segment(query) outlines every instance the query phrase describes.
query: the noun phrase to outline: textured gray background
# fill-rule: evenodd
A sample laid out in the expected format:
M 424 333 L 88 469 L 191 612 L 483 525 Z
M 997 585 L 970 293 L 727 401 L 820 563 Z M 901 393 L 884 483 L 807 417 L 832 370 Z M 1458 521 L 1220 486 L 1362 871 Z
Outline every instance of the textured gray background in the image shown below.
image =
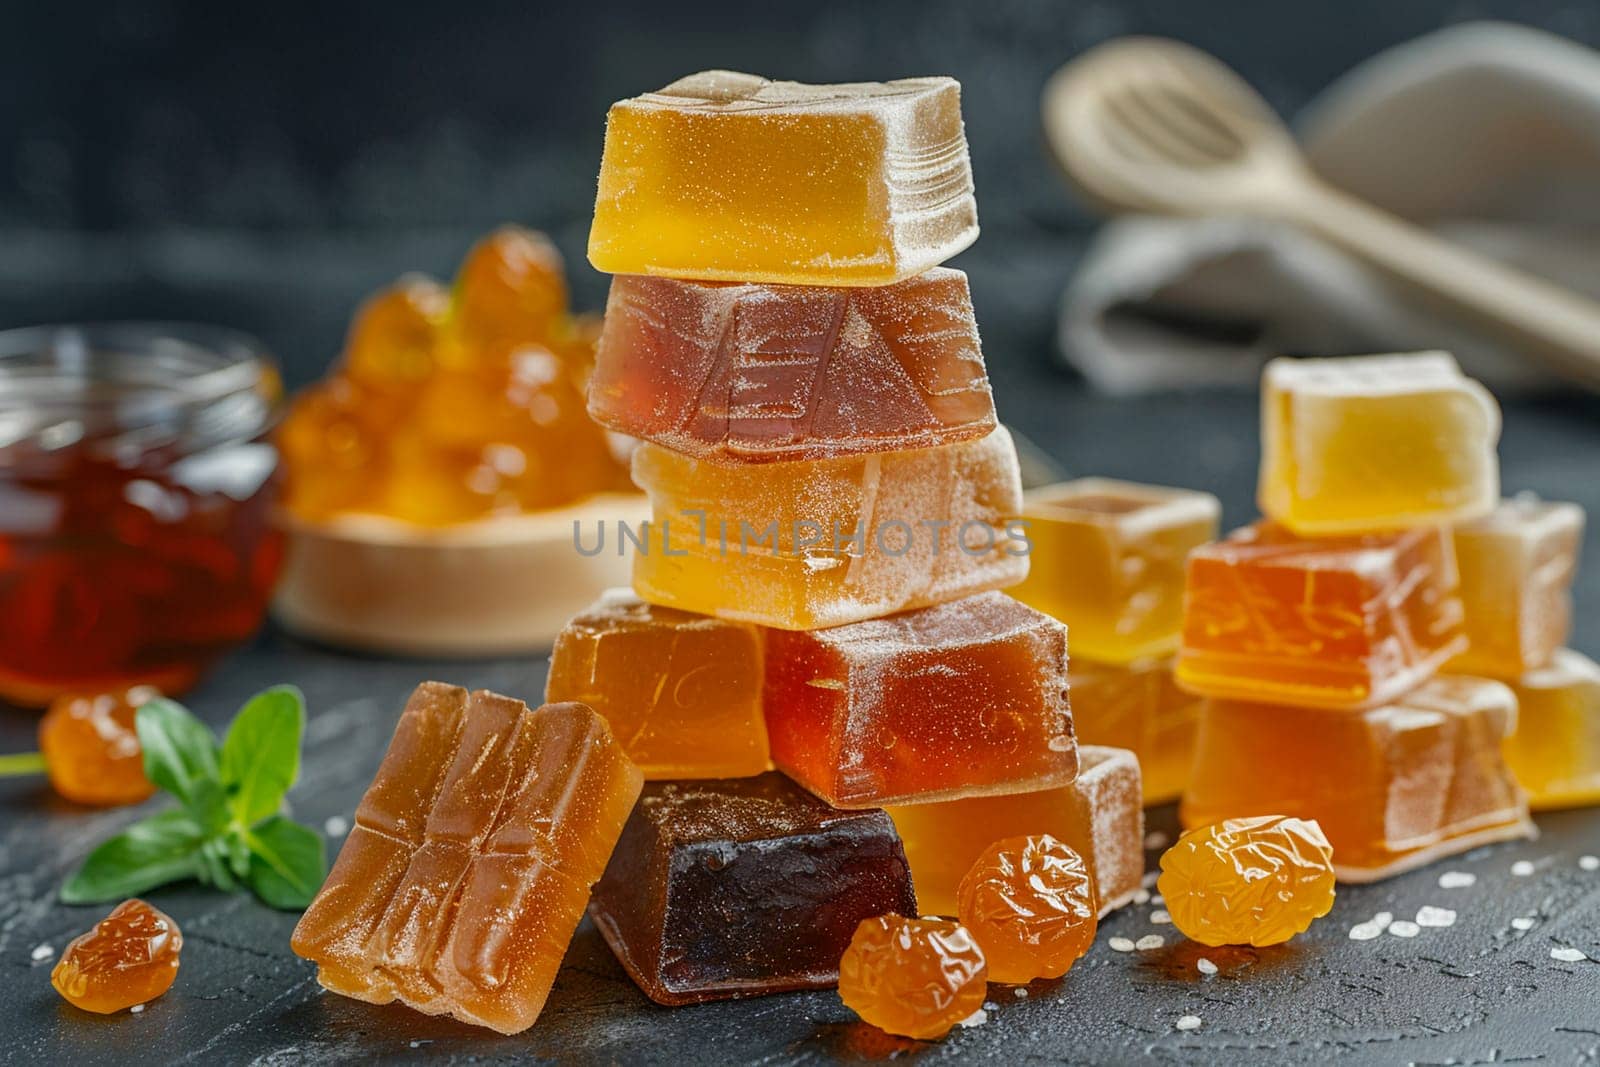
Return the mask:
M 1307 4 L 1162 2 L 1049 4 L 1015 0 L 683 6 L 624 2 L 584 5 L 365 3 L 318 5 L 291 0 L 259 9 L 191 3 L 36 5 L 10 12 L 0 43 L 0 324 L 119 316 L 197 318 L 247 328 L 267 339 L 296 385 L 320 374 L 358 297 L 405 269 L 447 274 L 475 235 L 508 218 L 549 229 L 569 254 L 580 304 L 598 307 L 605 281 L 580 262 L 605 104 L 701 67 L 723 65 L 818 81 L 947 72 L 961 77 L 985 236 L 955 263 L 969 272 L 1001 415 L 1069 470 L 1212 489 L 1233 525 L 1250 519 L 1257 428 L 1253 397 L 1185 394 L 1116 402 L 1092 396 L 1051 362 L 1054 305 L 1092 223 L 1061 191 L 1038 146 L 1034 100 L 1050 70 L 1080 49 L 1121 32 L 1173 33 L 1222 54 L 1290 113 L 1320 86 L 1377 48 L 1466 17 L 1517 17 L 1592 43 L 1600 39 L 1600 8 L 1567 2 Z M 932 1045 L 896 1041 L 855 1023 L 831 992 L 660 1010 L 638 995 L 587 923 L 574 943 L 544 1018 L 517 1039 L 320 994 L 309 967 L 286 949 L 293 919 L 241 898 L 178 887 L 151 895 L 183 925 L 188 942 L 177 987 L 141 1015 L 91 1019 L 61 1004 L 31 950 L 63 944 L 104 912 L 55 904 L 54 889 L 85 851 L 141 812 L 83 813 L 24 781 L 0 788 L 0 1063 L 257 1062 L 544 1058 L 596 1063 L 728 1060 L 782 1064 L 907 1057 L 1025 1062 L 1467 1063 L 1600 1061 L 1600 964 L 1552 961 L 1558 943 L 1600 956 L 1600 872 L 1581 872 L 1577 857 L 1600 852 L 1600 813 L 1540 817 L 1541 841 L 1494 847 L 1377 886 L 1342 890 L 1333 913 L 1286 949 L 1203 952 L 1222 972 L 1202 981 L 1193 964 L 1200 953 L 1136 906 L 1107 920 L 1095 948 L 1062 982 L 1037 984 L 1024 999 L 996 987 L 991 1021 Z M 424 664 L 342 655 L 273 632 L 228 660 L 190 700 L 202 716 L 223 723 L 245 695 L 287 680 L 304 688 L 313 714 L 305 775 L 291 801 L 311 824 L 353 811 L 410 686 L 426 676 L 538 698 L 542 660 Z M 1505 485 L 1600 507 L 1600 401 L 1560 395 L 1508 403 L 1503 448 Z M 1410 939 L 1347 940 L 1348 927 L 1383 909 L 1405 919 L 1426 903 L 1458 910 L 1458 925 Z M 1600 656 L 1600 531 L 1590 530 L 1574 645 Z M 35 716 L 0 708 L 0 752 L 30 747 Z M 1122 955 L 1107 940 L 1165 934 L 1162 950 Z M 1439 889 L 1442 870 L 1475 871 L 1474 888 Z M 1173 1029 L 1184 1013 L 1203 1018 L 1195 1033 Z M 1172 831 L 1171 810 L 1160 810 L 1151 828 Z M 1510 874 L 1518 858 L 1536 865 L 1530 877 Z M 1537 918 L 1525 934 L 1509 924 L 1517 915 Z

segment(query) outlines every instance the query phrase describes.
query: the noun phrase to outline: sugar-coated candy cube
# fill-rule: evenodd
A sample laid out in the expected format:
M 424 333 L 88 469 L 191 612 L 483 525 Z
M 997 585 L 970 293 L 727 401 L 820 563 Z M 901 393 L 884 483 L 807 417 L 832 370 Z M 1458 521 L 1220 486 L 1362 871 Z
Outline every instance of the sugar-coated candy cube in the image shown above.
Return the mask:
M 625 969 L 651 1000 L 670 1005 L 835 985 L 841 956 L 861 920 L 892 912 L 915 917 L 917 903 L 903 849 L 886 814 L 880 810 L 841 811 L 825 805 L 777 773 L 736 780 L 650 783 L 628 823 L 604 876 L 596 886 L 589 913 Z
M 840 625 L 1014 584 L 1028 572 L 1027 546 L 1007 517 L 1016 515 L 1021 495 L 1017 455 L 1010 436 L 1002 426 L 983 438 L 936 448 L 815 461 L 729 466 L 702 461 L 646 443 L 634 455 L 634 479 L 650 495 L 653 517 L 644 547 L 634 555 L 634 589 L 645 600 L 695 612 L 797 630 Z
M 1544 809 L 1600 804 L 1600 664 L 1571 649 L 1559 649 L 1547 666 L 1532 670 L 1511 685 L 1519 701 L 1516 729 L 1505 745 L 1505 758 L 1518 781 L 1529 793 L 1531 808 Z
M 1109 663 L 1127 663 L 1176 651 L 1181 623 L 1185 559 L 1189 550 L 1216 538 L 1221 506 L 1212 494 L 1097 478 L 1085 478 L 1029 490 L 1024 496 L 1023 514 L 1031 547 L 1029 575 L 1012 592 L 1019 599 L 1065 622 L 1071 633 L 1074 654 Z
M 1187 782 L 1202 699 L 1176 686 L 1171 658 L 1147 660 L 1125 665 L 1099 663 L 1077 656 L 1075 642 L 1069 677 L 1074 726 L 1079 743 L 1129 749 L 1139 758 L 1145 804 L 1154 805 L 1176 799 Z M 1069 637 L 1075 633 L 1069 625 Z
M 635 276 L 614 277 L 589 395 L 589 413 L 606 427 L 700 458 L 734 462 L 810 459 L 931 447 L 982 436 L 994 428 L 995 416 L 965 274 L 937 267 L 893 286 L 844 288 L 710 283 Z
M 1512 679 L 1547 663 L 1569 636 L 1571 619 L 1570 591 L 1583 536 L 1584 512 L 1577 504 L 1541 501 L 1528 495 L 1502 501 L 1489 515 L 1454 529 L 1468 648 L 1448 664 L 1451 671 Z
M 1129 903 L 1140 888 L 1144 870 L 1144 819 L 1139 761 L 1126 750 L 1087 745 L 1079 747 L 1079 776 L 1069 784 L 1027 793 L 974 797 L 940 803 L 888 807 L 910 863 L 920 909 L 924 914 L 957 915 L 960 883 L 988 846 L 1005 838 L 1049 834 L 1081 855 L 1093 875 L 1101 917 Z
M 1179 811 L 1186 828 L 1248 816 L 1289 815 L 1317 821 L 1331 843 L 1338 877 L 1345 882 L 1371 882 L 1486 843 L 1532 835 L 1526 800 L 1501 757 L 1501 745 L 1516 720 L 1516 697 L 1501 683 L 1462 676 L 1441 676 L 1388 705 L 1359 712 L 1218 700 L 1206 703 L 1191 778 Z
M 1433 675 L 1444 662 L 1465 648 L 1457 568 L 1449 530 L 1430 528 L 1361 536 L 1299 538 L 1279 524 L 1264 521 L 1235 531 L 1224 540 L 1196 549 L 1189 558 L 1183 634 L 1176 674 L 1184 688 L 1211 696 L 1309 706 L 1359 708 L 1387 703 Z
M 296 953 L 318 963 L 318 981 L 334 992 L 381 1004 L 397 999 L 428 1014 L 445 1014 L 504 1033 L 520 1032 L 537 1019 L 568 943 L 643 783 L 639 772 L 627 759 L 600 717 L 581 704 L 552 704 L 533 710 L 512 698 L 425 682 L 412 695 L 377 774 L 357 810 L 355 823 L 323 888 L 296 926 L 291 945 Z
M 1067 630 L 1062 624 L 996 591 L 922 609 L 818 631 L 767 631 L 764 702 L 773 761 L 778 768 L 833 806 L 855 808 L 1034 790 L 1071 781 L 1078 765 L 1067 691 Z
M 942 77 L 871 83 L 808 85 L 727 71 L 706 71 L 686 77 L 656 92 L 613 104 L 609 113 L 588 255 L 595 268 L 608 273 L 814 285 L 885 285 L 932 268 L 973 243 L 979 230 L 957 81 Z
M 1476 518 L 1492 510 L 1499 495 L 1498 440 L 1501 416 L 1495 400 L 1479 383 L 1464 376 L 1448 353 L 1428 353 L 1319 359 L 1276 359 L 1267 365 L 1262 386 L 1262 459 L 1257 501 L 1265 514 L 1303 535 L 1362 532 L 1454 523 Z
M 647 604 L 625 590 L 613 590 L 570 621 L 556 638 L 545 693 L 547 702 L 580 701 L 606 718 L 618 743 L 647 778 L 734 778 L 759 774 L 770 767 L 766 729 L 761 706 L 763 677 L 761 634 L 754 626 Z

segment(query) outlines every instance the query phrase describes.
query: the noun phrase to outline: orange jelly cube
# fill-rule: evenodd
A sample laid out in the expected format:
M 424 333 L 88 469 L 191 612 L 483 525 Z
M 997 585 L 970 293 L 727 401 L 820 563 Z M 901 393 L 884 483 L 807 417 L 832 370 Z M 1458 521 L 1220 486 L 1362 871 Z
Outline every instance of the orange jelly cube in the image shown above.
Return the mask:
M 1454 542 L 1461 578 L 1461 589 L 1468 649 L 1449 663 L 1449 670 L 1511 679 L 1549 663 L 1571 632 L 1571 586 L 1583 537 L 1584 511 L 1579 505 L 1520 497 L 1502 502 L 1488 517 L 1454 528 Z
M 1277 524 L 1265 521 L 1232 532 L 1225 540 L 1196 549 L 1190 556 L 1182 644 L 1176 671 L 1180 685 L 1210 696 L 1304 706 L 1364 709 L 1391 701 L 1433 675 L 1445 661 L 1466 647 L 1455 557 L 1448 530 L 1423 527 L 1396 533 L 1302 539 Z
M 764 701 L 774 764 L 807 789 L 836 808 L 859 808 L 1039 789 L 1072 781 L 1078 761 L 1067 695 L 1067 632 L 1061 624 L 1000 593 L 985 593 L 929 608 L 819 631 L 767 631 L 767 669 Z
M 934 448 L 812 461 L 729 465 L 700 460 L 646 443 L 633 456 L 633 479 L 650 497 L 653 517 L 646 546 L 633 555 L 633 588 L 645 600 L 691 611 L 796 631 L 841 625 L 1014 584 L 1028 573 L 1027 547 L 1006 522 L 1020 507 L 1021 485 L 1015 445 L 1003 426 L 982 438 Z
M 939 803 L 892 806 L 887 809 L 900 835 L 911 870 L 920 910 L 926 914 L 957 915 L 960 882 L 988 847 L 1001 839 L 1049 834 L 1084 857 L 1093 876 L 1101 917 L 1129 903 L 1140 888 L 1144 871 L 1144 819 L 1139 760 L 1126 750 L 1087 745 L 1079 748 L 1079 772 L 1075 781 L 1052 788 L 1009 795 L 971 797 Z
M 568 623 L 556 639 L 545 694 L 546 701 L 581 701 L 606 718 L 619 744 L 648 779 L 744 777 L 763 773 L 770 765 L 762 703 L 762 638 L 756 627 L 646 604 L 625 590 L 613 590 Z
M 1526 799 L 1503 762 L 1500 746 L 1516 720 L 1516 698 L 1504 684 L 1481 679 L 1447 676 L 1432 680 L 1393 703 L 1359 712 L 1216 700 L 1203 711 L 1192 778 L 1179 812 L 1186 828 L 1247 816 L 1288 815 L 1318 821 L 1331 844 L 1338 878 L 1346 882 L 1374 881 L 1486 843 L 1533 835 Z
M 1139 758 L 1145 804 L 1154 805 L 1176 799 L 1187 783 L 1202 700 L 1176 686 L 1171 658 L 1142 661 L 1124 666 L 1098 663 L 1073 655 L 1069 676 L 1075 732 L 1081 744 L 1129 749 Z
M 589 395 L 588 411 L 600 424 L 696 457 L 746 462 L 819 458 L 930 447 L 983 436 L 995 427 L 995 416 L 965 274 L 937 267 L 893 286 L 859 288 L 717 284 L 635 276 L 614 277 Z
M 604 720 L 581 704 L 550 704 L 534 710 L 511 698 L 429 682 L 420 685 L 411 697 L 380 769 L 356 812 L 356 822 L 324 886 L 297 926 L 291 944 L 296 953 L 318 963 L 318 981 L 334 992 L 377 1003 L 398 999 L 428 1014 L 445 1014 L 508 1034 L 528 1028 L 541 1010 L 563 954 L 642 786 L 642 777 L 611 736 Z

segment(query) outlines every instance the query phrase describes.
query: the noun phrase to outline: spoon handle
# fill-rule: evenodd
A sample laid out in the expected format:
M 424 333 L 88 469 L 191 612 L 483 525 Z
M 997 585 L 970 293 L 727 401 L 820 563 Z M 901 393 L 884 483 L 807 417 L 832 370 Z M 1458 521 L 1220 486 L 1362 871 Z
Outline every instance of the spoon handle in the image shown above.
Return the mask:
M 1462 247 L 1318 182 L 1292 200 L 1292 212 L 1296 222 L 1413 292 L 1419 300 L 1499 341 L 1514 352 L 1523 352 L 1560 376 L 1600 389 L 1600 303 Z

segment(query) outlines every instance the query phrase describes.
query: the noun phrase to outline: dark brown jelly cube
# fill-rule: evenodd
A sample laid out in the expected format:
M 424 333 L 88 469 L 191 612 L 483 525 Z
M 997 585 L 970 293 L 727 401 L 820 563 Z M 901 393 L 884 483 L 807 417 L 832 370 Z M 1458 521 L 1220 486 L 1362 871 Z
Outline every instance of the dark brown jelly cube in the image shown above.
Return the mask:
M 780 774 L 770 772 L 750 779 L 649 782 L 590 901 L 590 914 L 625 969 L 650 998 L 666 1006 L 836 985 L 840 958 L 861 920 L 889 913 L 917 915 L 909 867 L 892 822 L 882 809 L 840 811 L 809 795 Z

